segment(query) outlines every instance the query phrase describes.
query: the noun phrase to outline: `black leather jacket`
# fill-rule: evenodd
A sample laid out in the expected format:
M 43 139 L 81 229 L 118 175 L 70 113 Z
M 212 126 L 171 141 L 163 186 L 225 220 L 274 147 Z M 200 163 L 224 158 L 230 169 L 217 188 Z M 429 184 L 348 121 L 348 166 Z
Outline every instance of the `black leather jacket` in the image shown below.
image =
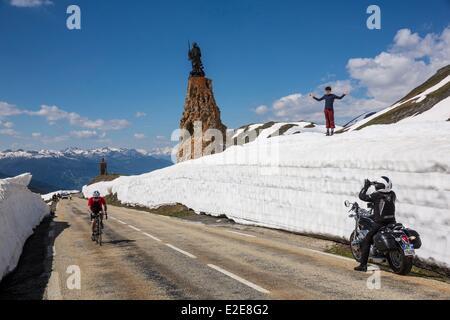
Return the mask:
M 388 193 L 376 192 L 369 195 L 367 193 L 369 187 L 364 187 L 359 194 L 359 198 L 363 201 L 373 203 L 373 220 L 377 223 L 385 225 L 393 223 L 396 223 L 395 213 L 396 209 L 395 206 L 396 198 L 396 194 L 392 191 Z

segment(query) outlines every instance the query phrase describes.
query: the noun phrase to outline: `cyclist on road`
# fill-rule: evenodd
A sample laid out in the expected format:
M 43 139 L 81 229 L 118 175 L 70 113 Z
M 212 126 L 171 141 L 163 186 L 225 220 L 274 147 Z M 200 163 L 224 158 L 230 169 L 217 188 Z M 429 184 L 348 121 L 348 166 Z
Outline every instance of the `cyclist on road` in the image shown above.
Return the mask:
M 107 206 L 105 198 L 101 197 L 100 192 L 96 190 L 93 194 L 93 196 L 88 201 L 88 205 L 90 213 L 90 217 L 92 226 L 92 240 L 95 241 L 95 231 L 97 226 L 96 225 L 96 217 L 100 214 L 100 218 L 101 228 L 103 228 L 103 216 L 105 215 L 106 221 L 108 217 L 107 212 Z

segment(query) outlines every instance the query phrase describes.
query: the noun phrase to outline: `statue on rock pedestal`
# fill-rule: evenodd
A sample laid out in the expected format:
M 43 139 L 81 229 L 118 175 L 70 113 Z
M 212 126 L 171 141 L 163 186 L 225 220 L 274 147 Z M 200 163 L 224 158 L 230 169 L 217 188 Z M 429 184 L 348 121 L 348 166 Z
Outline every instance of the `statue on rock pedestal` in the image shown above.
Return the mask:
M 201 55 L 201 50 L 197 43 L 195 42 L 194 42 L 191 49 L 190 45 L 188 56 L 192 64 L 192 70 L 190 74 L 191 77 L 205 77 L 205 74 L 203 64 L 201 59 L 202 53 Z
M 107 163 L 103 157 L 100 163 L 100 175 L 103 176 L 104 176 L 108 174 L 107 171 Z
M 220 110 L 215 100 L 213 91 L 212 80 L 206 78 L 201 58 L 202 56 L 200 48 L 195 42 L 189 52 L 189 59 L 192 63 L 192 70 L 188 82 L 188 88 L 184 106 L 184 111 L 180 123 L 181 131 L 179 149 L 177 153 L 177 161 L 181 162 L 194 159 L 224 151 L 227 129 L 225 125 L 221 122 Z

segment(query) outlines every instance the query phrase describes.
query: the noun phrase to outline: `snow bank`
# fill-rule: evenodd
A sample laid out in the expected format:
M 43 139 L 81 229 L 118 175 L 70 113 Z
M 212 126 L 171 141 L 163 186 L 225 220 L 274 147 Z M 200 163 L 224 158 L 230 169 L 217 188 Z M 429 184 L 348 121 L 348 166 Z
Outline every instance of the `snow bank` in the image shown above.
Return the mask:
M 25 174 L 18 177 L 0 180 L 0 280 L 17 266 L 25 242 L 32 233 L 34 228 L 39 224 L 45 216 L 49 214 L 49 208 L 42 200 L 40 196 L 29 191 L 27 187 L 32 178 L 31 174 Z
M 348 238 L 354 226 L 354 220 L 347 218 L 347 210 L 343 204 L 345 200 L 355 200 L 365 178 L 374 178 L 385 174 L 393 179 L 398 197 L 398 220 L 422 234 L 424 245 L 418 252 L 420 258 L 450 267 L 450 122 L 434 123 L 404 123 L 386 126 L 372 126 L 360 131 L 354 131 L 329 138 L 317 133 L 308 133 L 257 140 L 246 145 L 233 147 L 223 153 L 183 163 L 161 170 L 140 176 L 122 177 L 110 182 L 103 182 L 82 188 L 85 196 L 90 196 L 95 189 L 104 194 L 117 193 L 119 200 L 125 203 L 153 207 L 166 204 L 181 203 L 199 212 L 215 215 L 225 215 L 240 223 L 264 226 L 296 232 Z

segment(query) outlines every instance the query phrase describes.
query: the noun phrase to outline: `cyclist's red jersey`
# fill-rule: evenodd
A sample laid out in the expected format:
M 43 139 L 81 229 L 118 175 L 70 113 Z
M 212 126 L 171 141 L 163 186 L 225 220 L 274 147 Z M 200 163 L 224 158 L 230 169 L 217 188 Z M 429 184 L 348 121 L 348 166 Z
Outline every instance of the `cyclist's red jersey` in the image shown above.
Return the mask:
M 93 197 L 88 200 L 88 205 L 92 212 L 97 214 L 101 212 L 103 209 L 104 208 L 106 212 L 106 209 L 107 207 L 105 199 L 103 197 L 95 198 L 93 198 Z

